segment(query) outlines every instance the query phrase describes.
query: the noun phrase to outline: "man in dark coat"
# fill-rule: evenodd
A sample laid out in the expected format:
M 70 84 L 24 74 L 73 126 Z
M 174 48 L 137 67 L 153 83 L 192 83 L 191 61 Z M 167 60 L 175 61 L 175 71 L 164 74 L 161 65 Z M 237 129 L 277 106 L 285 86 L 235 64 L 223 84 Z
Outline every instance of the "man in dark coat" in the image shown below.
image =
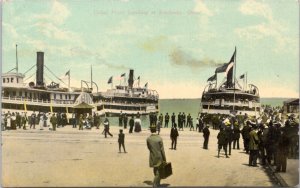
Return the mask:
M 205 127 L 203 130 L 203 134 L 204 140 L 203 147 L 204 149 L 208 149 L 208 145 L 210 133 L 209 128 L 210 127 L 206 126 Z
M 187 116 L 187 122 L 186 126 L 189 127 L 190 127 L 190 121 L 191 117 L 190 112 Z
M 286 172 L 287 162 L 288 151 L 289 145 L 289 139 L 286 131 L 282 130 L 281 129 L 281 133 L 279 137 L 278 142 L 276 161 L 276 171 L 278 172 L 283 171 L 281 172 Z
M 235 122 L 234 122 L 233 137 L 233 149 L 235 149 L 235 148 L 239 150 L 240 149 L 239 144 L 240 134 L 241 130 L 240 132 L 238 121 L 237 121 Z
M 129 121 L 129 124 L 130 128 L 129 129 L 129 133 L 132 133 L 133 132 L 134 124 L 134 117 L 133 115 Z
M 149 158 L 149 166 L 154 169 L 153 170 L 154 174 L 153 187 L 159 187 L 161 178 L 159 171 L 159 168 L 163 162 L 166 162 L 166 158 L 164 148 L 163 141 L 161 137 L 159 135 L 155 134 L 156 132 L 156 126 L 150 126 L 150 130 L 152 134 L 147 138 L 147 147 L 150 153 Z
M 169 149 L 173 149 L 176 150 L 177 142 L 177 137 L 179 136 L 176 123 L 175 123 L 173 127 L 171 128 L 170 137 L 172 142 L 171 144 L 171 148 Z
M 165 126 L 163 127 L 168 128 L 168 125 L 170 117 L 168 113 L 166 113 L 165 118 Z
M 119 130 L 119 136 L 118 134 L 119 138 L 118 136 L 119 149 L 119 153 L 121 153 L 121 145 L 123 147 L 124 153 L 127 153 L 125 149 L 125 136 L 122 129 Z
M 249 134 L 249 148 L 250 152 L 249 159 L 249 166 L 257 166 L 257 161 L 259 146 L 259 139 L 257 134 L 255 130 L 255 128 L 257 127 L 253 126 L 249 129 L 251 130 Z
M 229 158 L 227 154 L 227 142 L 228 142 L 227 138 L 227 134 L 225 132 L 224 128 L 220 128 L 220 131 L 217 136 L 218 142 L 218 157 L 219 159 L 220 150 L 223 148 L 225 152 L 226 158 Z
M 57 116 L 53 113 L 50 119 L 50 121 L 52 125 L 52 131 L 56 131 L 57 121 Z
M 268 133 L 266 141 L 266 149 L 267 157 L 267 161 L 271 166 L 271 164 L 272 159 L 275 165 L 275 161 L 276 155 L 275 157 L 276 144 L 277 140 L 278 140 L 276 128 L 273 126 L 273 122 L 271 120 L 268 125 Z
M 242 133 L 242 137 L 244 142 L 244 150 L 247 152 L 245 153 L 249 153 L 249 140 L 250 126 L 249 128 L 250 123 L 251 122 L 247 121 L 245 126 L 243 128 L 241 132 Z
M 16 114 L 16 125 L 20 130 L 21 126 L 21 116 L 18 111 Z
M 182 118 L 182 127 L 186 127 L 186 116 L 184 112 L 183 111 Z
M 172 128 L 173 127 L 175 123 L 176 119 L 175 121 L 176 117 L 174 111 L 171 117 L 172 124 Z
M 122 127 L 123 115 L 122 110 L 121 113 L 119 115 L 119 126 Z
M 178 115 L 177 116 L 178 125 L 177 123 L 179 130 L 182 129 L 183 131 L 182 122 L 182 116 L 180 111 Z
M 128 117 L 126 113 L 125 113 L 123 117 L 124 130 L 125 129 L 127 129 Z
M 36 116 L 35 112 L 33 112 L 30 117 L 30 130 L 32 126 L 33 128 L 34 129 L 35 129 L 35 125 L 36 123 L 35 122 Z

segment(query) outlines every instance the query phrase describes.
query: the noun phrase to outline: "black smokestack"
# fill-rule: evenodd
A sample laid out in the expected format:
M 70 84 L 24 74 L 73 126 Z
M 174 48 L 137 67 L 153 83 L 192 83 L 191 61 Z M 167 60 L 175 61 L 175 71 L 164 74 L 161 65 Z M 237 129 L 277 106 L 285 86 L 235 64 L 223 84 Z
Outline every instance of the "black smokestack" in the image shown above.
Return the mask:
M 129 75 L 128 84 L 129 89 L 132 89 L 134 80 L 133 79 L 134 74 L 134 70 L 130 69 Z
M 41 87 L 45 86 L 44 85 L 43 79 L 44 77 L 43 78 L 44 68 L 44 52 L 37 52 L 37 62 L 36 67 L 37 65 L 36 74 L 36 86 Z

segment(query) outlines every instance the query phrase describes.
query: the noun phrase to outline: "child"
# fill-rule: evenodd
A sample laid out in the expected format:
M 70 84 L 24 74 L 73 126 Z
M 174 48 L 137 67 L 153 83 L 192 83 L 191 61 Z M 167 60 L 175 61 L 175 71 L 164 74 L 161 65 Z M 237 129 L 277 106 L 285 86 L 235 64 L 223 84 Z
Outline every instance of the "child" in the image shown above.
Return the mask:
M 119 134 L 118 140 L 119 146 L 119 153 L 121 153 L 121 144 L 122 146 L 125 154 L 126 153 L 127 153 L 125 149 L 124 140 L 125 142 L 125 136 L 122 129 L 120 129 Z

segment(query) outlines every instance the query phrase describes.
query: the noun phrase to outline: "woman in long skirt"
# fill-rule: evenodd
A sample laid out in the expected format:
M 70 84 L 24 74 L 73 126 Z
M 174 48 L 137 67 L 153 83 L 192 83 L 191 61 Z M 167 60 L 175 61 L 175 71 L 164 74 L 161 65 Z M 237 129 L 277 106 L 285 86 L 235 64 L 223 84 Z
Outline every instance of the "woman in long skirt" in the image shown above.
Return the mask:
M 44 117 L 42 113 L 40 115 L 39 127 L 40 125 L 40 130 L 43 130 L 44 121 Z

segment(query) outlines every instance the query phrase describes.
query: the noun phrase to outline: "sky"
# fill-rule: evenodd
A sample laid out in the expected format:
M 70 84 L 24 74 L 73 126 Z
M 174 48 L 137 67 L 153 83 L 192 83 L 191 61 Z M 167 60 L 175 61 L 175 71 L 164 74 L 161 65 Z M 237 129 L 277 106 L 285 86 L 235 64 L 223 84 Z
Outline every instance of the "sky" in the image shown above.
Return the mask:
M 81 80 L 90 80 L 90 71 L 93 66 L 93 81 L 98 85 L 100 92 L 112 88 L 107 82 L 112 75 L 114 85 L 121 83 L 120 75 L 126 73 L 128 78 L 129 69 L 134 69 L 135 78 L 140 77 L 140 84 L 142 88 L 148 81 L 148 88 L 155 90 L 159 93 L 160 98 L 200 98 L 204 87 L 208 84 L 207 79 L 214 74 L 216 68 L 229 61 L 236 47 L 236 78 L 247 72 L 247 82 L 257 86 L 261 97 L 299 97 L 299 2 L 295 0 L 231 0 L 227 1 L 223 0 L 60 0 L 2 0 L 2 71 L 7 72 L 16 66 L 16 44 L 18 44 L 18 52 L 19 72 L 24 73 L 31 67 L 36 64 L 36 51 L 45 51 L 45 65 L 58 77 L 64 81 L 61 85 L 67 88 L 68 79 L 64 74 L 70 69 L 71 85 L 80 87 Z M 35 68 L 25 74 L 26 82 L 34 81 Z M 49 71 L 45 70 L 45 80 L 59 82 Z M 224 74 L 218 74 L 218 82 L 224 78 Z M 243 86 L 243 80 L 238 80 Z

